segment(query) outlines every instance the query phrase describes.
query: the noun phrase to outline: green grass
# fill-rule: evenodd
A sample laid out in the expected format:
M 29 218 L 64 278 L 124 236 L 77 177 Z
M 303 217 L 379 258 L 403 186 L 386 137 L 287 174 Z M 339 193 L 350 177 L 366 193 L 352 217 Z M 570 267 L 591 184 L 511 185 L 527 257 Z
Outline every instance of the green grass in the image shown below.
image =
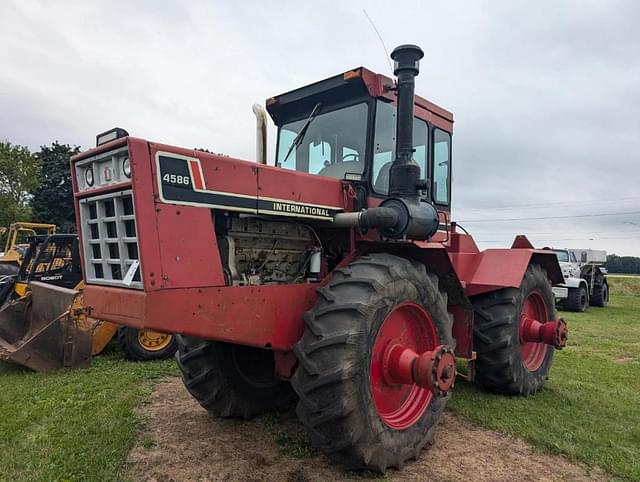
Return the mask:
M 522 437 L 543 452 L 564 455 L 572 460 L 600 467 L 617 479 L 640 480 L 640 315 L 640 279 L 611 278 L 612 301 L 607 309 L 590 308 L 585 314 L 561 313 L 570 324 L 570 343 L 564 351 L 557 352 L 550 379 L 543 391 L 532 397 L 505 397 L 488 394 L 475 385 L 459 381 L 449 407 L 451 411 L 487 427 Z M 59 481 L 121 480 L 125 478 L 124 463 L 142 422 L 135 409 L 147 396 L 154 381 L 177 373 L 174 362 L 132 363 L 124 361 L 120 352 L 112 351 L 95 359 L 90 369 L 39 374 L 0 362 L 0 480 Z M 264 423 L 273 429 L 275 442 L 283 453 L 306 458 L 314 453 L 301 436 L 278 429 L 280 420 L 277 414 L 265 415 Z M 142 439 L 143 447 L 153 448 L 153 439 Z
M 570 331 L 569 346 L 556 354 L 550 377 L 544 390 L 532 397 L 506 397 L 489 394 L 474 384 L 456 383 L 456 392 L 448 406 L 450 410 L 484 426 L 521 437 L 545 453 L 561 454 L 592 467 L 597 465 L 615 478 L 640 481 L 640 279 L 611 279 L 611 302 L 608 308 L 591 308 L 585 313 L 560 313 L 568 323 Z
M 640 296 L 640 275 L 625 275 L 617 276 L 609 276 L 608 279 L 611 289 L 613 293 L 618 294 L 633 295 Z
M 264 414 L 261 418 L 262 422 L 272 434 L 274 442 L 279 448 L 280 453 L 297 458 L 306 458 L 314 455 L 318 452 L 309 445 L 303 433 L 299 432 L 294 432 L 280 429 L 283 425 L 283 414 L 276 412 Z
M 112 350 L 94 359 L 91 369 L 67 370 L 46 374 L 34 373 L 26 369 L 0 362 L 0 475 L 0 480 L 59 481 L 107 481 L 124 479 L 123 466 L 127 455 L 134 442 L 141 421 L 135 409 L 150 391 L 151 384 L 146 382 L 177 373 L 174 361 L 138 363 L 125 362 L 121 353 Z

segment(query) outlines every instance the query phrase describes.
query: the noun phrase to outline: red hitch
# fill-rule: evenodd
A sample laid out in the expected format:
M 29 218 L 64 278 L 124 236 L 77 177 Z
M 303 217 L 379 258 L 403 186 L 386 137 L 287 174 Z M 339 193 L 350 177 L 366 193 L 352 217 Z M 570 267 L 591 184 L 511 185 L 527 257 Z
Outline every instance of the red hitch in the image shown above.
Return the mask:
M 385 351 L 383 365 L 383 375 L 388 384 L 415 384 L 421 387 L 430 389 L 435 396 L 445 396 L 453 386 L 456 375 L 456 365 L 454 352 L 447 346 L 437 346 L 434 350 L 425 352 L 419 355 L 411 349 L 398 343 L 390 343 Z
M 559 350 L 566 346 L 568 334 L 568 330 L 566 322 L 562 319 L 554 320 L 542 323 L 525 315 L 521 321 L 520 328 L 520 339 L 521 343 L 544 343 L 553 346 Z

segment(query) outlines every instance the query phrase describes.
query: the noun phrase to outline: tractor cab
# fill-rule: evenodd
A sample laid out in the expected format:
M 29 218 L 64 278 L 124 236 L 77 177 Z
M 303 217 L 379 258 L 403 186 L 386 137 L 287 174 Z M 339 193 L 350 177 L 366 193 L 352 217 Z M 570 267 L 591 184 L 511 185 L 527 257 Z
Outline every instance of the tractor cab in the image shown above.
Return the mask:
M 269 99 L 266 103 L 267 110 L 278 128 L 276 155 L 276 166 L 285 169 L 334 178 L 361 182 L 371 197 L 385 198 L 389 193 L 390 169 L 395 155 L 397 111 L 397 91 L 395 83 L 389 78 L 360 67 L 330 78 Z M 415 95 L 413 125 L 413 158 L 420 168 L 420 178 L 423 185 L 422 198 L 437 204 L 439 210 L 449 211 L 451 195 L 451 140 L 453 117 L 451 113 Z

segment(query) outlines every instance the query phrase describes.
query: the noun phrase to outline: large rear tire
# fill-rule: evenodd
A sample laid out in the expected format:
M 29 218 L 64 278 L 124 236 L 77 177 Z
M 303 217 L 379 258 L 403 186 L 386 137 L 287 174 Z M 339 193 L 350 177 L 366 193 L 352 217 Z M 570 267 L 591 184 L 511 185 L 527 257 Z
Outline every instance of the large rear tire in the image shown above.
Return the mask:
M 295 348 L 299 366 L 292 379 L 292 384 L 299 397 L 297 413 L 305 427 L 309 441 L 335 462 L 352 469 L 368 468 L 383 472 L 389 467 L 401 468 L 408 459 L 417 458 L 425 445 L 432 442 L 436 426 L 440 419 L 448 397 L 437 397 L 428 389 L 412 385 L 389 385 L 381 374 L 384 348 L 396 339 L 420 354 L 441 344 L 455 347 L 451 332 L 452 320 L 447 312 L 447 295 L 439 290 L 437 276 L 427 272 L 423 264 L 387 254 L 373 254 L 358 258 L 345 268 L 335 270 L 332 280 L 319 290 L 316 304 L 305 316 L 305 332 Z
M 554 348 L 543 343 L 528 343 L 520 341 L 520 331 L 522 316 L 527 315 L 541 322 L 554 320 L 556 316 L 554 295 L 545 271 L 538 265 L 530 265 L 519 288 L 508 288 L 475 297 L 473 303 L 475 312 L 474 331 L 474 347 L 477 353 L 476 368 L 476 380 L 487 390 L 498 393 L 514 395 L 528 395 L 534 393 L 542 388 L 548 375 L 552 363 Z
M 568 296 L 562 303 L 562 309 L 573 312 L 585 312 L 589 304 L 587 289 L 582 285 L 577 288 L 568 288 Z
M 213 342 L 185 336 L 177 336 L 179 348 L 175 358 L 182 373 L 182 380 L 190 394 L 212 415 L 226 417 L 239 417 L 247 419 L 253 416 L 270 411 L 282 409 L 290 405 L 294 396 L 289 384 L 277 378 L 275 374 L 273 351 L 219 342 Z
M 126 327 L 122 327 L 118 329 L 118 339 L 125 354 L 126 358 L 132 361 L 139 361 L 162 360 L 170 358 L 174 355 L 177 349 L 177 341 L 174 335 L 165 334 L 149 330 L 138 330 L 134 328 Z

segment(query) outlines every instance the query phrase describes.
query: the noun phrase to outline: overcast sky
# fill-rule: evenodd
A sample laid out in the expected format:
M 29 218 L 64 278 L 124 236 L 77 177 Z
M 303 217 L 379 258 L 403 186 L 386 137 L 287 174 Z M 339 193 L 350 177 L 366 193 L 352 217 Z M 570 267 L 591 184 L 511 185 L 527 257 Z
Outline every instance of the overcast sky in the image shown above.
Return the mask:
M 54 140 L 91 148 L 96 134 L 117 125 L 126 128 L 132 135 L 186 147 L 204 147 L 245 159 L 254 159 L 254 120 L 250 105 L 266 98 L 360 65 L 388 74 L 390 70 L 382 46 L 362 11 L 364 7 L 375 23 L 389 49 L 401 43 L 416 43 L 426 50 L 416 92 L 454 112 L 453 213 L 484 247 L 509 245 L 516 233 L 527 233 L 536 246 L 589 247 L 624 255 L 640 255 L 640 1 L 487 1 L 349 2 L 109 1 L 45 2 L 4 0 L 0 16 L 0 138 L 35 149 Z

